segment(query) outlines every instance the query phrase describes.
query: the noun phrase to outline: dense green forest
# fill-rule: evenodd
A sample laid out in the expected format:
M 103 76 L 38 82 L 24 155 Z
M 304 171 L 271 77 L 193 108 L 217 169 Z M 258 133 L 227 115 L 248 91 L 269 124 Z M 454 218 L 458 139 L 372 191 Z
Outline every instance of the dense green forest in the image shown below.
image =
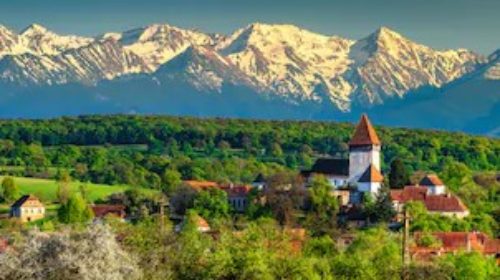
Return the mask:
M 74 118 L 61 118 L 45 120 L 5 120 L 0 122 L 0 165 L 4 166 L 3 172 L 32 176 L 52 176 L 60 169 L 69 169 L 75 179 L 109 184 L 123 183 L 161 189 L 166 170 L 179 171 L 183 179 L 204 179 L 222 181 L 249 182 L 259 173 L 269 174 L 278 170 L 308 168 L 313 162 L 315 157 L 328 155 L 342 157 L 347 155 L 348 148 L 347 144 L 355 125 L 346 123 L 283 121 L 261 121 L 230 119 L 204 119 L 176 117 L 138 116 L 117 115 L 113 116 L 85 116 Z M 397 157 L 403 160 L 410 171 L 420 170 L 441 172 L 446 164 L 452 162 L 463 163 L 471 171 L 498 170 L 500 165 L 500 140 L 457 133 L 396 128 L 375 127 L 383 143 L 383 171 L 387 171 L 392 160 Z

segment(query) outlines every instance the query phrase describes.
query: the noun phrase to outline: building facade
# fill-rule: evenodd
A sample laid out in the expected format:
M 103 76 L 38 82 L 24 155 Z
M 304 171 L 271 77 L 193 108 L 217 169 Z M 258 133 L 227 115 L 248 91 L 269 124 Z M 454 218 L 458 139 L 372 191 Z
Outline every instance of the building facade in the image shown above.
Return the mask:
M 318 159 L 310 170 L 301 171 L 306 180 L 306 184 L 310 181 L 313 176 L 319 174 L 325 176 L 334 190 L 349 190 L 351 193 L 351 198 L 359 198 L 361 193 L 369 193 L 373 195 L 377 195 L 382 185 L 383 177 L 380 171 L 380 160 L 381 142 L 376 133 L 371 123 L 366 115 L 362 116 L 349 143 L 349 159 L 327 158 L 322 158 Z M 351 199 L 355 204 L 360 199 Z
M 45 218 L 45 208 L 38 198 L 32 195 L 25 195 L 12 204 L 10 211 L 10 217 L 19 219 L 23 222 L 30 222 Z

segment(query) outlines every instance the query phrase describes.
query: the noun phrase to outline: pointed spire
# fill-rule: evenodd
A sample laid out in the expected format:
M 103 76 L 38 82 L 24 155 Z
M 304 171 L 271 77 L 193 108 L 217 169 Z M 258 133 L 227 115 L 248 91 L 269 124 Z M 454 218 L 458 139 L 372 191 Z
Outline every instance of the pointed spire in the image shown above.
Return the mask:
M 349 146 L 353 146 L 374 145 L 382 145 L 373 127 L 366 114 L 363 114 L 360 121 L 357 126 L 355 132 L 353 136 L 349 142 Z
M 375 168 L 371 163 L 370 165 L 367 169 L 362 175 L 358 181 L 359 182 L 365 183 L 378 182 L 378 183 L 383 182 L 383 176 L 377 168 Z

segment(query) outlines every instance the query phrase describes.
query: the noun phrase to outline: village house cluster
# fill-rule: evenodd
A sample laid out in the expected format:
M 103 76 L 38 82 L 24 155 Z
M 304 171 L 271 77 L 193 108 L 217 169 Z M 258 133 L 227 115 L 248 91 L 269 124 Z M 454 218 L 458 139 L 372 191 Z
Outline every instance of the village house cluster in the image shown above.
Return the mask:
M 367 196 L 377 197 L 380 193 L 384 183 L 384 177 L 381 171 L 381 160 L 380 155 L 382 144 L 376 132 L 367 116 L 363 114 L 349 143 L 349 154 L 348 158 L 323 157 L 316 160 L 311 169 L 300 171 L 304 183 L 301 189 L 304 196 L 314 176 L 321 175 L 326 178 L 331 187 L 331 195 L 337 198 L 341 207 L 339 217 L 352 226 L 358 227 L 367 225 L 368 221 L 359 211 Z M 406 186 L 401 189 L 390 189 L 390 196 L 394 208 L 398 214 L 395 221 L 401 221 L 405 204 L 417 200 L 423 204 L 429 213 L 459 218 L 463 218 L 469 215 L 469 211 L 462 201 L 456 196 L 448 191 L 446 186 L 436 174 L 428 174 L 422 178 L 418 184 Z M 434 233 L 435 237 L 442 242 L 442 246 L 430 248 L 415 246 L 411 248 L 411 254 L 417 259 L 423 260 L 449 252 L 454 252 L 460 250 L 473 250 L 490 255 L 498 255 L 500 251 L 498 239 L 491 239 L 479 232 L 465 233 Z M 250 185 L 243 184 L 221 183 L 209 181 L 186 180 L 182 183 L 196 191 L 201 191 L 215 188 L 224 191 L 227 195 L 228 202 L 235 212 L 243 213 L 251 202 L 249 194 L 254 190 L 265 195 L 268 188 L 266 178 L 260 173 Z M 13 204 L 10 211 L 10 216 L 19 219 L 23 222 L 30 222 L 45 218 L 45 208 L 38 198 L 31 195 L 25 195 Z M 109 215 L 113 215 L 123 219 L 126 218 L 126 207 L 120 204 L 90 205 L 97 220 Z M 196 223 L 198 230 L 205 233 L 211 233 L 210 226 L 206 220 L 198 216 Z M 347 244 L 353 239 L 347 235 L 337 241 L 341 244 Z M 175 231 L 180 231 L 186 221 L 182 221 L 175 227 Z M 413 237 L 417 240 L 422 236 L 418 233 Z M 183 217 L 170 217 L 182 220 Z

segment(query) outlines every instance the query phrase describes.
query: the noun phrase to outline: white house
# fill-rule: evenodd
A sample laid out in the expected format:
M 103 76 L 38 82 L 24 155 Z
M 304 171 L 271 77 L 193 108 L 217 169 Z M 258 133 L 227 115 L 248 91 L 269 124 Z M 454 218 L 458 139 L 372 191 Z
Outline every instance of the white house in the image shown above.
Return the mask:
M 447 193 L 446 192 L 446 187 L 437 175 L 427 175 L 420 181 L 419 185 L 428 188 L 428 193 L 434 195 L 438 195 Z

